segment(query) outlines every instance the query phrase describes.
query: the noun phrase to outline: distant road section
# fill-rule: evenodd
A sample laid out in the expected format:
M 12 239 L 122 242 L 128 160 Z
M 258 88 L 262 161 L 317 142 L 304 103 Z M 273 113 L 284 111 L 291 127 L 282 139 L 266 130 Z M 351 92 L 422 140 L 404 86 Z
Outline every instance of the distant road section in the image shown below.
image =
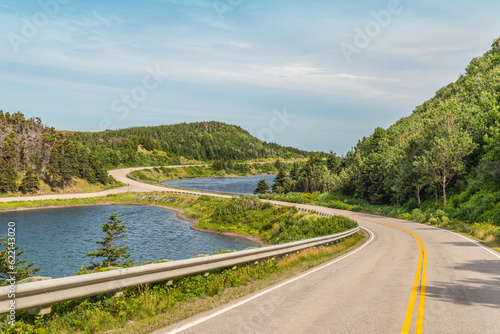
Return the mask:
M 396 219 L 307 205 L 278 202 L 272 203 L 343 215 L 353 218 L 370 234 L 370 241 L 362 248 L 299 276 L 223 306 L 160 330 L 154 333 L 375 333 L 465 333 L 500 334 L 500 254 L 464 236 L 429 226 Z M 135 192 L 164 191 L 168 188 L 127 179 L 126 174 L 144 167 L 108 171 L 111 175 L 128 186 L 93 194 L 73 194 L 4 198 L 0 198 L 0 202 L 20 200 L 32 200 L 93 197 L 129 191 Z

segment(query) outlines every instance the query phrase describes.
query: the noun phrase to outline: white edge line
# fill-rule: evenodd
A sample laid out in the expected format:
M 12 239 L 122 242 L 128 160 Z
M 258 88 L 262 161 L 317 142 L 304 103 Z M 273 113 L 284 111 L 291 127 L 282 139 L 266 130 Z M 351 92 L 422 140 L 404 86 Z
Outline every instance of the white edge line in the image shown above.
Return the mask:
M 181 327 L 165 333 L 166 334 L 172 334 L 179 333 L 185 330 L 200 324 L 211 319 L 247 303 L 268 293 L 280 288 L 293 282 L 325 268 L 350 256 L 353 255 L 361 250 L 373 241 L 375 235 L 368 228 L 362 228 L 369 233 L 370 239 L 365 244 L 353 251 L 339 258 L 329 262 L 323 265 L 282 283 L 259 293 L 251 297 L 232 305 L 222 309 L 214 313 L 198 319 L 192 322 L 187 323 Z M 155 332 L 158 333 L 163 333 L 161 332 Z
M 462 235 L 458 233 L 447 230 L 444 231 L 446 231 L 456 235 L 478 246 L 484 249 L 498 258 L 500 258 L 500 254 L 496 252 L 492 249 L 468 237 Z
M 381 218 L 387 218 L 395 220 L 399 222 L 408 223 L 412 223 L 427 226 L 436 229 L 444 231 L 449 233 L 454 234 L 482 248 L 488 252 L 494 255 L 495 257 L 500 258 L 500 253 L 497 252 L 493 249 L 480 243 L 469 237 L 463 235 L 459 233 L 442 228 L 430 225 L 423 224 L 405 220 L 389 217 L 374 215 L 373 216 Z M 341 213 L 336 209 L 331 209 L 335 212 L 333 214 L 342 215 L 353 218 L 353 215 L 345 214 Z M 356 212 L 347 211 L 351 213 L 356 214 Z M 360 217 L 358 217 L 362 219 L 364 218 Z

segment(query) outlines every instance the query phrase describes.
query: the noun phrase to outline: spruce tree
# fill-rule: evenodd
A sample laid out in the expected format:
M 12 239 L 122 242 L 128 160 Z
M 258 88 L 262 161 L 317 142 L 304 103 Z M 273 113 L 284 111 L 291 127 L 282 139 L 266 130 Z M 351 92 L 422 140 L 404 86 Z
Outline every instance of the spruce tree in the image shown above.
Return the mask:
M 9 273 L 16 273 L 15 278 L 17 282 L 28 277 L 32 276 L 41 269 L 38 267 L 33 267 L 34 263 L 30 262 L 28 263 L 26 259 L 19 259 L 24 252 L 24 250 L 20 250 L 20 245 L 15 243 L 10 242 L 9 238 L 7 237 L 4 239 L 0 239 L 0 243 L 3 247 L 0 251 L 0 285 L 4 285 L 7 284 L 7 280 L 11 278 Z M 13 251 L 16 254 L 14 259 L 8 257 L 12 254 Z
M 254 194 L 264 194 L 268 192 L 269 188 L 268 184 L 266 183 L 265 179 L 260 179 L 262 180 L 259 180 L 257 187 L 254 191 Z
M 286 174 L 283 168 L 280 168 L 274 180 L 274 184 L 272 186 L 272 191 L 274 192 L 278 192 L 280 188 L 284 186 L 286 179 Z
M 122 224 L 122 220 L 117 218 L 117 212 L 108 217 L 108 222 L 101 225 L 102 229 L 106 236 L 102 241 L 95 242 L 103 247 L 97 249 L 93 252 L 87 253 L 86 256 L 92 257 L 91 262 L 91 267 L 92 269 L 100 267 L 108 267 L 122 265 L 128 266 L 133 262 L 129 260 L 121 265 L 120 260 L 123 259 L 129 259 L 130 255 L 127 252 L 130 247 L 120 247 L 116 245 L 116 240 L 127 238 L 124 234 L 125 232 L 125 225 Z M 92 262 L 93 258 L 104 258 L 101 264 Z
M 38 177 L 34 172 L 32 169 L 28 169 L 23 179 L 19 189 L 25 194 L 34 192 L 39 189 L 40 182 Z
M 17 190 L 16 184 L 17 176 L 15 167 L 16 151 L 16 146 L 17 138 L 14 133 L 10 133 L 8 136 L 4 137 L 3 144 L 3 152 L 0 152 L 0 193 L 13 192 Z

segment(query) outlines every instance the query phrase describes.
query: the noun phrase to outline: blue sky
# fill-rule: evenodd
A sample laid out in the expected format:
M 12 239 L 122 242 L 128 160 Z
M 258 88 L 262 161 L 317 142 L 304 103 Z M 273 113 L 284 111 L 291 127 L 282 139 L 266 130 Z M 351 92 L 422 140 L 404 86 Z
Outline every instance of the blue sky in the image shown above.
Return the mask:
M 261 139 L 309 150 L 333 151 L 343 155 L 365 135 L 369 135 L 378 125 L 385 128 L 400 118 L 409 115 L 415 107 L 433 96 L 435 91 L 458 78 L 473 57 L 481 56 L 500 35 L 500 1 L 454 1 L 404 0 L 347 2 L 343 1 L 180 0 L 114 1 L 41 0 L 37 1 L 0 1 L 0 109 L 11 112 L 20 111 L 29 117 L 40 116 L 45 123 L 59 129 L 88 131 L 135 126 L 213 120 L 239 125 Z

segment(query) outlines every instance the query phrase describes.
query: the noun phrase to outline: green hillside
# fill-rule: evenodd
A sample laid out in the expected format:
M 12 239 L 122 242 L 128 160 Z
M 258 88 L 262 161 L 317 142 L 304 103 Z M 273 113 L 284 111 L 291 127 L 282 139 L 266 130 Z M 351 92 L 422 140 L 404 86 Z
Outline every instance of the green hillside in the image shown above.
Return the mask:
M 482 56 L 472 60 L 465 73 L 455 82 L 439 90 L 433 98 L 417 107 L 411 115 L 400 120 L 386 130 L 378 127 L 371 136 L 362 139 L 343 161 L 344 167 L 337 177 L 337 189 L 344 194 L 366 199 L 373 203 L 382 204 L 403 204 L 416 208 L 423 202 L 441 202 L 448 212 L 460 219 L 469 222 L 482 221 L 500 223 L 500 38 L 492 44 L 492 49 Z
M 140 127 L 116 130 L 109 130 L 102 132 L 79 132 L 71 134 L 73 139 L 83 143 L 107 158 L 114 167 L 123 164 L 135 164 L 146 157 L 138 157 L 138 146 L 156 155 L 148 158 L 152 161 L 165 162 L 174 160 L 181 156 L 190 159 L 202 161 L 225 160 L 243 160 L 277 158 L 289 159 L 306 157 L 309 153 L 290 147 L 285 147 L 272 143 L 266 143 L 252 136 L 240 127 L 219 122 L 212 121 L 206 122 L 186 123 L 171 125 Z
M 439 90 L 434 97 L 416 108 L 410 116 L 401 119 L 387 129 L 377 128 L 372 135 L 364 138 L 343 158 L 330 154 L 325 161 L 317 157 L 311 157 L 300 169 L 296 166 L 288 176 L 283 175 L 275 191 L 288 196 L 274 194 L 267 197 L 303 202 L 308 200 L 307 195 L 292 194 L 298 192 L 326 192 L 334 198 L 345 198 L 344 203 L 352 202 L 362 205 L 392 205 L 395 212 L 416 212 L 431 217 L 437 214 L 450 216 L 464 222 L 486 222 L 500 226 L 500 38 L 493 43 L 492 49 L 482 56 L 472 60 L 465 73 L 455 82 Z M 320 200 L 322 204 L 330 205 L 324 200 Z
M 303 158 L 309 154 L 304 151 L 271 143 L 265 143 L 254 137 L 240 127 L 217 122 L 206 122 L 148 127 L 138 127 L 113 131 L 95 132 L 78 132 L 58 131 L 51 127 L 43 125 L 40 118 L 27 119 L 19 112 L 12 114 L 0 110 L 0 193 L 14 193 L 18 192 L 29 193 L 38 192 L 40 188 L 58 190 L 74 185 L 77 179 L 86 180 L 90 185 L 108 184 L 106 169 L 121 167 L 177 164 L 181 164 L 181 157 L 204 162 L 280 158 L 284 159 Z

